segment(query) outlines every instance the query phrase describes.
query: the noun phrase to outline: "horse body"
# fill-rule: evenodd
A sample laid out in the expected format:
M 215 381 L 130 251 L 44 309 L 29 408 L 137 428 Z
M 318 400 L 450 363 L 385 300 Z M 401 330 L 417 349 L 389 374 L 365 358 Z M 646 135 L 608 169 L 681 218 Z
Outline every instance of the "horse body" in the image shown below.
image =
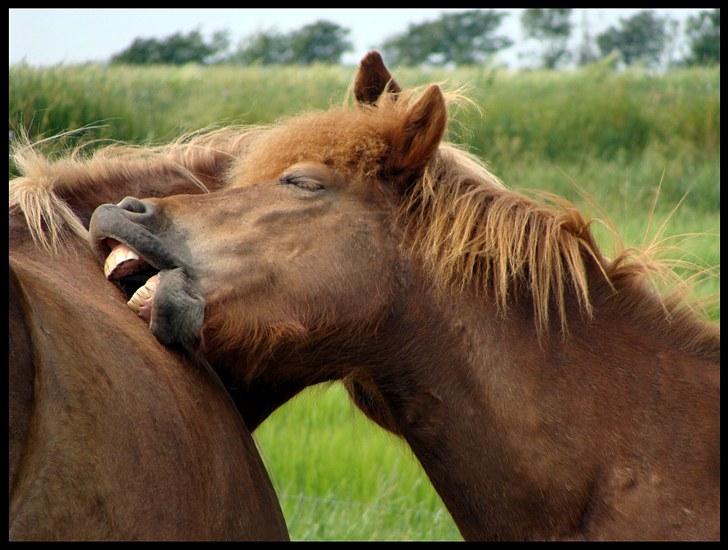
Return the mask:
M 447 121 L 445 98 L 436 85 L 419 95 L 401 91 L 375 53 L 363 60 L 355 89 L 358 108 L 304 114 L 260 132 L 228 172 L 227 183 L 214 193 L 139 200 L 98 207 L 90 221 L 90 240 L 102 262 L 109 252 L 108 238 L 125 243 L 160 273 L 149 328 L 161 341 L 196 346 L 222 376 L 251 427 L 305 386 L 326 380 L 345 379 L 356 401 L 372 419 L 406 438 L 466 539 L 650 539 L 719 538 L 719 331 L 670 299 L 663 300 L 643 286 L 645 271 L 629 263 L 629 254 L 608 261 L 599 252 L 585 222 L 573 208 L 545 207 L 508 190 L 474 161 L 441 142 Z
M 127 308 L 118 289 L 105 280 L 85 241 L 72 236 L 56 255 L 35 242 L 49 234 L 48 217 L 42 228 L 46 234 L 32 236 L 25 213 L 10 208 L 10 276 L 9 539 L 14 540 L 153 540 L 176 539 L 203 540 L 288 540 L 282 512 L 251 435 L 219 382 L 200 366 L 159 344 Z M 173 183 L 170 188 L 193 190 L 180 165 L 164 179 L 158 163 L 120 163 L 115 185 L 103 185 L 100 196 L 113 200 L 115 193 Z M 93 196 L 83 192 L 60 197 L 48 188 L 32 189 L 42 178 L 11 182 L 11 193 L 25 186 L 24 206 L 32 205 L 32 197 L 70 206 L 65 212 L 79 213 L 78 227 L 91 216 Z M 70 188 L 89 183 L 89 167 L 80 162 L 75 168 L 48 172 Z M 150 172 L 159 178 L 149 181 Z

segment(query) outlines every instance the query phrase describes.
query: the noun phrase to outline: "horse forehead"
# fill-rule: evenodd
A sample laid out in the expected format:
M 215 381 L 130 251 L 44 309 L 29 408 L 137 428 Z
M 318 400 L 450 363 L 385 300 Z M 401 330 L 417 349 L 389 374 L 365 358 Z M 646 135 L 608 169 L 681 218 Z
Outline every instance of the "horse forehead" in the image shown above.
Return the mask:
M 381 161 L 386 151 L 386 140 L 382 130 L 358 117 L 332 116 L 328 113 L 323 113 L 324 116 L 308 116 L 294 119 L 272 129 L 260 136 L 243 157 L 239 159 L 231 172 L 231 185 L 242 185 L 278 176 L 291 165 L 303 162 L 315 162 L 347 172 L 366 172 Z

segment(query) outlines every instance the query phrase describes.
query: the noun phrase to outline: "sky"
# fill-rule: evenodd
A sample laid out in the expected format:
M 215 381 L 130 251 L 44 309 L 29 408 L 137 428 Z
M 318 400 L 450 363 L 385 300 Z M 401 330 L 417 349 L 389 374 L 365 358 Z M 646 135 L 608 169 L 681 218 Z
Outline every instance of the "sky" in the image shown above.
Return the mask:
M 287 32 L 321 19 L 329 20 L 351 30 L 349 37 L 355 48 L 341 58 L 344 63 L 354 65 L 369 50 L 375 48 L 390 36 L 406 31 L 410 24 L 436 19 L 444 12 L 465 11 L 461 9 L 411 8 L 345 8 L 193 9 L 82 9 L 13 8 L 9 10 L 9 61 L 11 65 L 22 61 L 35 66 L 92 61 L 107 61 L 114 54 L 126 48 L 136 38 L 162 38 L 179 31 L 187 33 L 198 28 L 207 39 L 217 30 L 229 29 L 232 44 L 236 45 L 244 37 L 260 30 L 276 29 L 281 32 Z M 497 61 L 514 68 L 532 65 L 537 43 L 523 38 L 520 22 L 520 8 L 497 9 L 508 12 L 498 31 L 510 37 L 517 44 L 497 54 Z M 592 37 L 624 18 L 638 13 L 641 9 L 612 8 L 608 9 L 576 9 L 572 21 L 576 27 L 571 40 L 576 44 L 581 38 L 582 11 L 586 16 Z M 701 9 L 654 9 L 659 13 L 669 15 L 680 22 L 682 31 L 686 19 Z

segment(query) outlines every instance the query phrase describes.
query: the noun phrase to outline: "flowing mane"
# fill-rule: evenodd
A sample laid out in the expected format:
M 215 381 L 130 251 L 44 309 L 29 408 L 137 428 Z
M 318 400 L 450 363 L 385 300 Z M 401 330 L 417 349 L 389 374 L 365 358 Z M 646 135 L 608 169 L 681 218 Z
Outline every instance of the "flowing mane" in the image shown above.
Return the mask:
M 525 283 L 532 294 L 536 324 L 540 333 L 548 326 L 550 305 L 552 298 L 559 313 L 562 329 L 566 329 L 565 300 L 565 287 L 571 283 L 578 301 L 588 316 L 592 310 L 584 260 L 586 254 L 602 264 L 603 260 L 585 221 L 576 209 L 565 202 L 561 211 L 537 203 L 504 187 L 483 167 L 477 172 L 471 164 L 467 172 L 461 168 L 463 153 L 452 146 L 443 147 L 414 186 L 410 200 L 403 206 L 400 216 L 410 241 L 432 269 L 440 283 L 461 288 L 472 286 L 476 292 L 489 291 L 501 309 L 505 310 L 513 284 Z
M 546 194 L 547 202 L 539 203 L 524 195 L 506 188 L 482 165 L 452 145 L 443 145 L 420 179 L 414 184 L 411 199 L 400 209 L 399 218 L 405 229 L 408 245 L 419 253 L 442 286 L 457 289 L 471 288 L 478 294 L 490 294 L 502 311 L 506 310 L 514 288 L 527 288 L 531 296 L 537 335 L 545 335 L 554 309 L 563 335 L 567 333 L 566 297 L 570 286 L 580 308 L 588 319 L 593 316 L 594 282 L 588 276 L 588 264 L 592 263 L 603 282 L 600 286 L 610 289 L 610 299 L 621 308 L 642 318 L 645 325 L 675 340 L 682 349 L 718 357 L 720 349 L 719 330 L 704 321 L 689 299 L 689 284 L 677 276 L 668 263 L 655 257 L 661 246 L 626 249 L 618 234 L 612 234 L 617 255 L 612 259 L 607 258 L 596 243 L 590 228 L 593 221 L 583 216 L 571 202 L 559 197 Z M 653 288 L 652 277 L 664 277 L 672 288 L 661 294 Z

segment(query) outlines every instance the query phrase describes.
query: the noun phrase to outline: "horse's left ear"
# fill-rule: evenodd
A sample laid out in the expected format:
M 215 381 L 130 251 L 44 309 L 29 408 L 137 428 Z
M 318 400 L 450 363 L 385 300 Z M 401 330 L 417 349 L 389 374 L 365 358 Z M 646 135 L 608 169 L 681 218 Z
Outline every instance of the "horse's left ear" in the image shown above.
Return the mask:
M 388 174 L 403 183 L 420 174 L 437 150 L 445 131 L 447 120 L 447 110 L 444 97 L 438 85 L 431 85 L 422 96 L 406 113 L 400 126 L 392 137 L 390 155 L 385 164 Z
M 393 94 L 398 94 L 401 90 L 400 86 L 396 83 L 385 65 L 381 56 L 377 51 L 371 51 L 364 56 L 360 63 L 354 82 L 354 92 L 357 102 L 361 104 L 374 104 L 382 94 L 386 91 Z

